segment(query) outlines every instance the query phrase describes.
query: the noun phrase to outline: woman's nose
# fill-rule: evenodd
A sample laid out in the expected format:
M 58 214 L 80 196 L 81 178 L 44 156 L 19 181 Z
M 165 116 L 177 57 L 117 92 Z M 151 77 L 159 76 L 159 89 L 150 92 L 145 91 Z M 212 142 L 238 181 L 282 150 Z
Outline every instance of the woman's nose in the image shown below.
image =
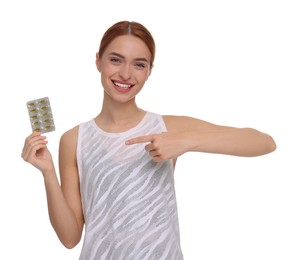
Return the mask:
M 123 65 L 120 69 L 119 74 L 122 79 L 126 80 L 130 78 L 131 76 L 131 71 L 129 66 L 127 65 Z

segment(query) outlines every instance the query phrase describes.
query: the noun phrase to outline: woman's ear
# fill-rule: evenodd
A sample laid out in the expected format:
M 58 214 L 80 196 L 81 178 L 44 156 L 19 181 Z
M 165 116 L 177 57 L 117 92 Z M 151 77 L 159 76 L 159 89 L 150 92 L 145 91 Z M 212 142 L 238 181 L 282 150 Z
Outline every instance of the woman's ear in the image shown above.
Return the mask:
M 99 72 L 101 72 L 101 67 L 99 54 L 97 51 L 96 56 L 96 60 L 95 64 L 96 62 L 96 66 Z

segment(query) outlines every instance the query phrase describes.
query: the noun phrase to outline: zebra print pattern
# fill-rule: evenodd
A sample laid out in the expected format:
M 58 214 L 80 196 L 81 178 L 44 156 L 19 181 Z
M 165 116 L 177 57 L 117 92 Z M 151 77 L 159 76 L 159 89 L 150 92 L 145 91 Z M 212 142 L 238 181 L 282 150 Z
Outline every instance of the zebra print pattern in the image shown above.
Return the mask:
M 96 125 L 95 121 L 91 120 L 80 125 L 78 139 L 77 156 L 80 180 L 80 190 L 82 199 L 85 222 L 85 234 L 80 259 L 81 260 L 183 260 L 181 252 L 177 208 L 174 185 L 173 166 L 171 160 L 159 163 L 154 163 L 145 149 L 145 144 L 125 145 L 125 141 L 134 137 L 159 133 L 166 131 L 162 116 L 147 111 L 145 116 L 139 124 L 133 128 L 121 133 L 111 133 L 105 132 Z

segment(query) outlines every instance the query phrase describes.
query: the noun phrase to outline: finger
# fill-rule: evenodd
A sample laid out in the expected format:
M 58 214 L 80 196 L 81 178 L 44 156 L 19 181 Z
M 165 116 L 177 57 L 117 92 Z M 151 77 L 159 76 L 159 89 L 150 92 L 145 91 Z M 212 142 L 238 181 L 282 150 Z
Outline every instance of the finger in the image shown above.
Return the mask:
M 42 139 L 31 141 L 26 145 L 24 147 L 22 152 L 22 156 L 24 156 L 30 154 L 32 150 L 38 151 L 36 150 L 38 150 L 40 145 L 45 145 L 49 142 L 43 138 Z
M 46 144 L 42 143 L 39 143 L 35 145 L 31 147 L 31 146 L 26 150 L 22 153 L 22 157 L 25 161 L 33 163 L 35 161 L 37 152 L 41 149 L 46 148 Z
M 156 157 L 161 155 L 157 152 L 159 151 L 153 150 L 149 152 L 149 155 L 152 157 Z
M 30 143 L 31 141 L 41 137 L 41 135 L 42 133 L 38 131 L 34 131 L 36 132 L 31 133 L 25 140 L 24 146 Z
M 24 160 L 28 160 L 30 157 L 35 155 L 38 150 L 45 147 L 48 142 L 47 141 L 45 136 L 41 136 L 36 134 L 37 135 L 31 135 L 26 139 L 25 144 L 23 148 L 22 153 L 21 155 Z
M 154 150 L 156 150 L 156 149 L 153 144 L 154 143 L 151 143 L 145 146 L 145 150 L 148 152 L 150 152 Z
M 160 156 L 155 156 L 151 158 L 153 159 L 152 160 L 157 163 L 161 162 L 162 160 Z
M 24 159 L 25 161 L 29 161 L 33 162 L 33 161 L 37 156 L 38 151 L 47 147 L 45 143 L 39 143 L 34 146 L 30 148 L 32 149 L 28 149 L 24 155 Z
M 30 146 L 34 146 L 36 143 L 43 142 L 48 142 L 44 140 L 46 139 L 46 136 L 42 136 L 38 134 L 34 134 L 30 135 L 30 136 L 26 138 L 25 143 L 23 149 L 24 150 L 28 149 Z
M 125 142 L 127 146 L 128 145 L 137 144 L 139 143 L 152 142 L 154 139 L 153 135 L 148 135 L 150 136 L 143 136 L 137 137 L 130 139 Z

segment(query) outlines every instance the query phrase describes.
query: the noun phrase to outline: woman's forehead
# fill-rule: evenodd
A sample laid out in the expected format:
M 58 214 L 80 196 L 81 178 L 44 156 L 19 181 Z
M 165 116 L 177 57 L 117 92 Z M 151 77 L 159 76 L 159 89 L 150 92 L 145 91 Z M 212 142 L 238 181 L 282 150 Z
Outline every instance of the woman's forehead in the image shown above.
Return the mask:
M 124 36 L 119 36 L 113 39 L 110 43 L 106 49 L 106 53 L 114 53 L 112 52 L 118 53 L 126 57 L 134 57 L 138 58 L 139 57 L 143 57 L 149 60 L 150 60 L 151 54 L 146 44 L 139 38 L 132 35 L 122 35 Z

